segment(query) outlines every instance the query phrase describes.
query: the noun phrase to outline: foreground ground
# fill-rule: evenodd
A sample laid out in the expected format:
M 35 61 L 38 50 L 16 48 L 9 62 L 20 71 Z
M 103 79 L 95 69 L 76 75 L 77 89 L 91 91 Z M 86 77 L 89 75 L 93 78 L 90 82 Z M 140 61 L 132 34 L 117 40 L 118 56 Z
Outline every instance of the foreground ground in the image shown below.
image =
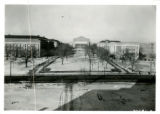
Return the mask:
M 102 111 L 100 110 L 113 111 L 126 111 L 139 110 L 137 111 L 143 110 L 147 111 L 151 110 L 155 110 L 155 89 L 154 84 L 137 84 L 132 87 L 133 88 L 128 89 L 112 90 L 98 90 L 96 89 L 88 92 L 76 99 L 58 108 L 57 110 L 97 110 Z
M 155 84 L 138 83 L 136 84 L 133 82 L 98 82 L 90 83 L 81 82 L 77 83 L 40 83 L 35 85 L 35 90 L 34 87 L 30 88 L 26 88 L 28 87 L 26 83 L 18 84 L 5 84 L 5 110 L 114 110 L 154 110 L 155 108 Z
M 5 110 L 63 110 L 103 110 L 110 111 L 108 110 L 116 111 L 120 110 L 124 111 L 129 110 L 155 110 L 155 83 L 146 83 L 124 82 L 95 82 L 93 83 L 79 82 L 77 83 L 39 83 L 33 84 L 31 88 L 29 83 L 25 83 L 13 84 L 5 84 L 5 100 L 4 104 Z M 61 64 L 61 59 L 58 59 L 47 67 L 52 71 L 67 71 L 71 70 L 76 71 L 76 70 L 83 71 L 89 70 L 89 63 L 88 59 L 83 57 L 77 58 L 69 58 L 64 60 L 64 65 Z M 24 60 L 23 62 L 18 60 L 14 62 L 12 69 L 12 73 L 16 75 L 26 74 L 32 68 L 32 64 L 28 62 L 28 68 L 25 68 Z M 102 64 L 97 58 L 93 60 L 92 70 L 96 70 L 103 71 L 105 68 L 105 71 L 109 71 L 114 68 L 114 67 L 109 64 L 108 63 L 106 68 L 106 63 Z M 9 67 L 9 61 L 5 61 L 5 75 L 10 73 Z M 35 63 L 38 64 L 42 62 L 47 60 L 45 58 L 43 61 L 41 57 L 38 61 L 38 58 Z

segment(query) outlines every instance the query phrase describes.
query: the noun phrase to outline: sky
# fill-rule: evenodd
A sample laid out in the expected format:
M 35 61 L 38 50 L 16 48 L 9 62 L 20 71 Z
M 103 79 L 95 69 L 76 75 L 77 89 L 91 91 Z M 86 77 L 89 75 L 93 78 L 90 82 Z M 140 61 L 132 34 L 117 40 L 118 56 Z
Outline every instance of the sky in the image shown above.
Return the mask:
M 125 5 L 127 6 L 119 5 L 116 6 L 108 5 L 53 5 L 7 5 L 5 7 L 5 34 L 20 35 L 37 35 L 44 36 L 50 39 L 56 39 L 63 42 L 72 42 L 74 38 L 81 36 L 88 38 L 95 43 L 105 39 L 112 40 L 119 40 L 125 42 L 142 42 L 147 43 L 156 41 L 156 6 L 143 6 L 139 5 L 137 6 L 133 6 Z

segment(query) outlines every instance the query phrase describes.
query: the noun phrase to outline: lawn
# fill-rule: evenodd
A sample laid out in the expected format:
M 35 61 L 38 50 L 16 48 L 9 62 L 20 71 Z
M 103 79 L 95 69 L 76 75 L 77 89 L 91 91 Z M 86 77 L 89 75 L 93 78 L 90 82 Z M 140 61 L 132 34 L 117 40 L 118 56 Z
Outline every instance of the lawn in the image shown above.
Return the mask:
M 155 62 L 152 62 L 152 66 L 150 67 L 151 64 L 151 61 L 142 61 L 140 60 L 136 62 L 135 61 L 134 70 L 138 71 L 147 72 L 147 73 L 150 72 L 150 68 L 152 69 L 151 70 L 152 72 L 156 72 L 155 66 Z M 123 62 L 123 63 L 120 61 L 116 61 L 117 63 L 125 68 L 131 68 L 131 66 L 129 62 Z
M 21 58 L 17 58 L 16 60 L 11 63 L 11 75 L 26 75 L 29 71 L 30 70 L 34 69 L 33 68 L 33 63 L 31 62 L 31 58 L 28 62 L 28 67 L 25 66 L 25 60 Z M 10 75 L 10 60 L 5 60 L 4 62 L 5 66 L 4 64 L 5 67 L 5 70 L 4 75 Z M 39 64 L 47 60 L 47 58 L 34 58 L 34 66 Z
M 70 57 L 66 59 L 65 57 L 64 61 L 62 65 L 62 60 L 60 58 L 58 59 L 53 63 L 47 67 L 48 69 L 49 67 L 50 71 L 89 71 L 90 67 L 89 59 L 86 57 Z M 94 71 L 111 71 L 111 69 L 115 68 L 109 64 L 106 65 L 106 62 L 103 61 L 103 63 L 98 59 L 97 58 L 93 58 L 91 64 L 91 70 Z
M 155 69 L 155 63 L 152 63 L 152 66 L 150 61 L 140 61 L 135 64 L 135 68 L 136 70 L 143 71 L 143 72 L 149 72 L 150 71 L 150 67 L 152 72 L 156 72 L 156 69 Z M 151 66 L 150 66 L 151 65 Z

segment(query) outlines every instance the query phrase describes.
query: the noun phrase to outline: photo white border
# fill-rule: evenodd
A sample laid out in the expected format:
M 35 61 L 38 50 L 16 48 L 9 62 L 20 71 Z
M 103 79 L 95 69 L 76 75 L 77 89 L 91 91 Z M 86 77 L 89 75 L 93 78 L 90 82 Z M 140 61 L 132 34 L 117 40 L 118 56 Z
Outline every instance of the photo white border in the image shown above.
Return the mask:
M 151 113 L 160 113 L 160 76 L 159 78 L 160 72 L 160 64 L 157 63 L 160 63 L 160 47 L 157 45 L 160 44 L 160 0 L 1 0 L 0 3 L 0 19 L 1 17 L 0 26 L 0 38 L 1 36 L 0 45 L 0 70 L 1 68 L 0 77 L 0 114 L 18 114 L 25 113 L 23 114 L 34 113 L 63 113 L 67 114 L 78 113 L 100 113 L 113 113 L 111 114 L 118 113 L 122 113 L 120 114 L 129 113 L 134 113 L 139 114 L 146 113 L 144 114 Z M 5 5 L 8 4 L 30 4 L 41 5 L 45 4 L 52 5 L 157 5 L 156 10 L 156 52 L 156 94 L 156 111 L 114 111 L 72 111 L 47 111 L 43 112 L 39 111 L 4 111 L 4 43 L 5 25 Z

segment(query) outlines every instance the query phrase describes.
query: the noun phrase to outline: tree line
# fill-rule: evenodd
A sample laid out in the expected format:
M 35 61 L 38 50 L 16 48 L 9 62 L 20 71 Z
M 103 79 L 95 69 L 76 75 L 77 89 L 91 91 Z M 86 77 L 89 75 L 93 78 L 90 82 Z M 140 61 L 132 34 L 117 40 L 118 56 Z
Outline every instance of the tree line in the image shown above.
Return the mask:
M 146 56 L 140 48 L 140 50 L 138 58 L 135 57 L 138 56 L 134 53 L 129 51 L 129 49 L 127 49 L 121 54 L 119 58 L 117 58 L 117 55 L 110 53 L 109 50 L 101 47 L 99 47 L 95 44 L 88 44 L 90 45 L 86 46 L 86 55 L 88 56 L 89 64 L 89 68 L 91 72 L 91 67 L 93 64 L 92 65 L 93 61 L 93 58 L 96 56 L 104 66 L 104 62 L 106 65 L 105 65 L 107 69 L 107 66 L 108 62 L 112 62 L 110 61 L 118 59 L 121 60 L 123 62 L 128 62 L 131 66 L 132 72 L 133 70 L 135 65 L 138 60 L 143 60 Z M 154 58 L 154 56 L 155 55 L 151 54 L 151 57 Z M 98 63 L 98 70 L 99 68 L 99 61 Z

